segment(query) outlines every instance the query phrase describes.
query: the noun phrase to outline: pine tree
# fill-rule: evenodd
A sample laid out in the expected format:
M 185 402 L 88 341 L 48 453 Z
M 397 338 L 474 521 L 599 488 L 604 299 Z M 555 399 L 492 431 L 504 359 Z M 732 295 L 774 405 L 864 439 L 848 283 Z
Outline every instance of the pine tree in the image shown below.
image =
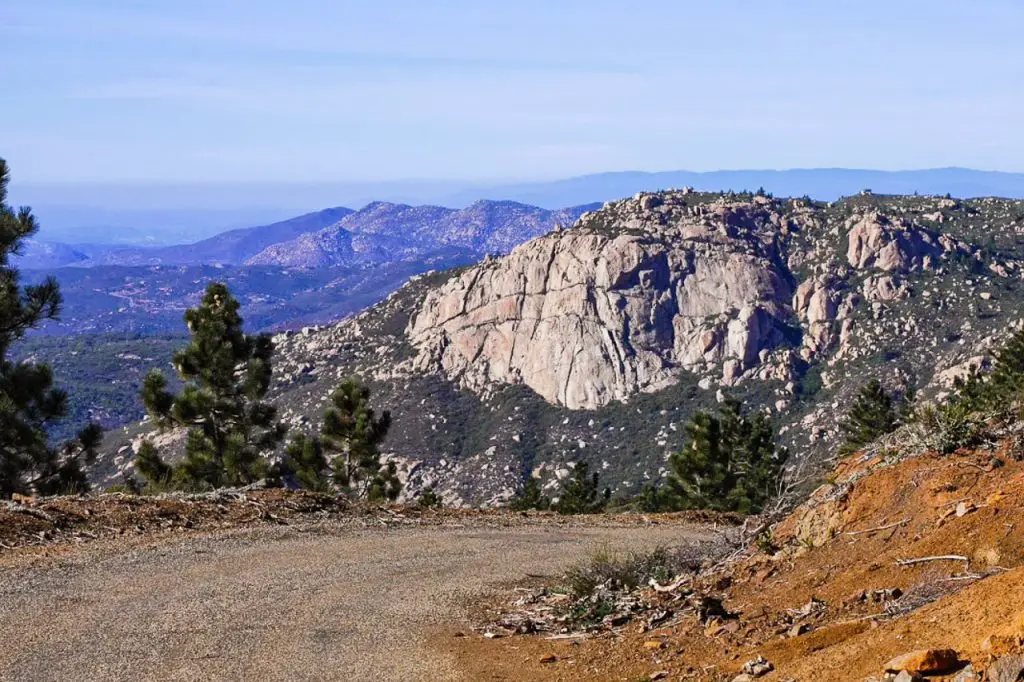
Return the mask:
M 850 454 L 861 449 L 881 436 L 894 430 L 899 425 L 900 413 L 891 395 L 887 393 L 881 384 L 877 379 L 872 379 L 860 389 L 846 417 L 840 424 L 840 430 L 846 437 L 840 449 L 840 454 Z
M 990 375 L 983 381 L 984 385 L 980 392 L 980 407 L 990 409 L 1003 409 L 1020 401 L 1024 390 L 1024 329 L 1012 335 L 997 352 Z
M 539 510 L 546 510 L 550 508 L 550 500 L 543 494 L 538 480 L 531 475 L 526 478 L 523 489 L 517 497 L 513 499 L 509 505 L 511 509 L 516 511 Z
M 19 253 L 24 241 L 39 229 L 29 208 L 14 209 L 6 203 L 9 174 L 6 162 L 0 158 L 0 496 L 8 497 L 15 493 L 49 494 L 86 491 L 89 486 L 81 467 L 94 459 L 102 434 L 98 426 L 90 425 L 83 429 L 74 440 L 57 447 L 50 445 L 47 428 L 67 415 L 68 405 L 66 392 L 53 386 L 53 375 L 49 366 L 27 361 L 15 362 L 10 359 L 12 345 L 45 321 L 58 319 L 62 301 L 57 281 L 50 276 L 38 285 L 21 286 L 19 271 L 10 264 L 10 257 Z
M 772 496 L 789 453 L 785 449 L 776 447 L 774 432 L 767 417 L 760 413 L 751 418 L 742 414 L 742 404 L 731 399 L 722 405 L 717 414 L 698 412 L 685 427 L 688 440 L 683 449 L 670 458 L 670 475 L 659 502 L 667 507 L 686 509 L 696 508 L 753 513 L 760 511 Z
M 698 412 L 684 428 L 688 438 L 683 450 L 670 458 L 671 473 L 667 493 L 676 499 L 676 503 L 683 508 L 702 508 L 717 509 L 723 504 L 728 491 L 728 450 L 722 447 L 721 421 L 710 413 Z
M 369 404 L 371 390 L 356 379 L 350 378 L 335 390 L 331 397 L 331 405 L 325 413 L 321 434 L 324 449 L 331 453 L 336 453 L 331 462 L 335 483 L 350 496 L 372 500 L 396 500 L 401 491 L 401 483 L 397 475 L 397 470 L 393 461 L 382 466 L 380 447 L 387 435 L 391 422 L 390 412 L 384 411 L 378 418 Z
M 321 492 L 331 491 L 330 467 L 325 455 L 322 441 L 317 436 L 309 437 L 304 434 L 297 434 L 288 445 L 285 456 L 277 468 L 276 477 L 281 478 L 285 484 Z
M 438 495 L 432 485 L 423 490 L 417 501 L 417 505 L 422 508 L 439 508 L 443 507 L 443 501 L 440 495 Z
M 562 515 L 597 513 L 603 510 L 611 495 L 609 487 L 599 494 L 599 476 L 597 472 L 590 473 L 588 463 L 584 461 L 575 462 L 573 474 L 568 480 L 564 482 L 558 500 L 553 509 Z
M 136 469 L 151 483 L 189 489 L 206 489 L 251 483 L 267 475 L 269 470 L 264 454 L 274 449 L 284 438 L 287 428 L 276 420 L 276 408 L 263 401 L 271 383 L 273 344 L 268 334 L 248 335 L 243 332 L 238 303 L 223 283 L 209 284 L 199 307 L 187 310 L 185 320 L 192 337 L 190 344 L 174 355 L 174 365 L 185 387 L 176 396 L 167 390 L 167 379 L 156 369 L 144 379 L 142 397 L 146 409 L 161 428 L 188 428 L 185 458 L 171 469 L 150 444 Z

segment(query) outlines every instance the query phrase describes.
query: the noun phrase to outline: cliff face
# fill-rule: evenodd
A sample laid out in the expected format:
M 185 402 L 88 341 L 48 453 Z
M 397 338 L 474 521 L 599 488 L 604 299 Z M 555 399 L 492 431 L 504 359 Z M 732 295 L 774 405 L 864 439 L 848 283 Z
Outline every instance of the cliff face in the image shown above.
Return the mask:
M 606 206 L 600 213 L 585 215 L 574 229 L 548 235 L 516 248 L 507 258 L 477 265 L 428 294 L 407 335 L 419 351 L 415 366 L 422 371 L 438 370 L 465 386 L 481 392 L 494 383 L 524 383 L 549 402 L 575 409 L 590 409 L 673 384 L 683 371 L 729 386 L 749 377 L 793 382 L 799 365 L 829 351 L 841 353 L 851 327 L 847 323 L 863 299 L 891 300 L 907 293 L 891 275 L 864 280 L 863 296 L 849 286 L 858 273 L 880 271 L 887 273 L 931 272 L 953 253 L 971 254 L 970 246 L 901 219 L 890 219 L 875 212 L 858 213 L 835 225 L 799 202 L 777 202 L 758 195 L 749 200 L 696 201 L 685 191 L 641 196 Z
M 777 247 L 759 242 L 753 229 L 741 228 L 732 232 L 690 221 L 631 234 L 607 234 L 589 228 L 586 220 L 577 228 L 538 239 L 514 250 L 507 258 L 478 265 L 429 294 L 409 330 L 410 339 L 419 350 L 419 368 L 440 367 L 448 376 L 478 390 L 491 382 L 524 383 L 550 402 L 573 408 L 592 408 L 671 384 L 681 369 L 699 370 L 721 365 L 728 381 L 759 363 L 759 352 L 778 347 L 791 293 L 786 272 L 779 268 Z

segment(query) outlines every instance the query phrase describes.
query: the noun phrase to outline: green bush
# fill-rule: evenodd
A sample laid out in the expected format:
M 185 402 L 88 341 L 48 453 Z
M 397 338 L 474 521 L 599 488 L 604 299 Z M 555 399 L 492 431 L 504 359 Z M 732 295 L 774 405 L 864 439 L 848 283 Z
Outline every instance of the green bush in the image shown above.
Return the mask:
M 440 508 L 444 505 L 441 496 L 437 494 L 432 486 L 424 489 L 417 500 L 417 505 L 423 508 Z

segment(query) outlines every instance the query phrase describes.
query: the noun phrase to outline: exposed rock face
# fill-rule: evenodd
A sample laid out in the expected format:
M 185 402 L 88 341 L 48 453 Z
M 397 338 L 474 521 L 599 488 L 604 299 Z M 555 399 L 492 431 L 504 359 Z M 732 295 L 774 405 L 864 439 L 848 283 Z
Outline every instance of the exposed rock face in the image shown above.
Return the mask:
M 691 222 L 650 233 L 606 235 L 585 228 L 547 236 L 515 249 L 507 258 L 475 267 L 429 294 L 409 329 L 410 340 L 421 350 L 417 363 L 422 370 L 438 366 L 448 375 L 477 390 L 495 382 L 525 384 L 549 401 L 572 408 L 592 408 L 671 384 L 681 369 L 701 370 L 723 364 L 727 384 L 758 363 L 760 351 L 778 344 L 792 291 L 773 259 L 773 247 L 757 243 L 748 229 L 734 233 Z M 639 206 L 652 206 L 649 195 L 640 200 Z
M 753 377 L 790 381 L 797 371 L 796 357 L 806 362 L 830 352 L 836 359 L 851 358 L 858 306 L 866 299 L 875 306 L 909 296 L 905 275 L 937 269 L 956 252 L 970 253 L 967 244 L 932 232 L 901 216 L 890 217 L 873 209 L 855 213 L 840 225 L 828 225 L 801 202 L 781 203 L 760 195 L 743 202 L 722 197 L 710 202 L 688 200 L 688 193 L 671 192 L 609 203 L 597 214 L 585 214 L 572 230 L 550 234 L 516 248 L 507 258 L 475 266 L 429 294 L 407 330 L 410 341 L 419 350 L 414 366 L 419 371 L 436 371 L 482 394 L 496 384 L 525 384 L 551 403 L 575 409 L 591 409 L 673 384 L 682 372 L 691 372 L 729 386 Z
M 907 286 L 897 278 L 889 275 L 875 275 L 865 279 L 863 285 L 863 294 L 866 299 L 873 302 L 880 301 L 891 301 L 908 295 L 909 291 Z
M 869 213 L 850 220 L 849 243 L 847 258 L 850 265 L 858 269 L 875 268 L 889 272 L 895 272 L 931 268 L 942 253 L 956 247 L 950 240 L 941 245 L 939 238 L 927 230 L 906 224 L 900 219 L 891 219 L 877 213 Z
M 838 307 L 838 294 L 830 287 L 827 279 L 813 278 L 804 281 L 797 288 L 792 304 L 794 312 L 803 323 L 806 330 L 804 337 L 805 356 L 809 357 L 825 350 L 834 340 L 832 326 L 837 317 Z

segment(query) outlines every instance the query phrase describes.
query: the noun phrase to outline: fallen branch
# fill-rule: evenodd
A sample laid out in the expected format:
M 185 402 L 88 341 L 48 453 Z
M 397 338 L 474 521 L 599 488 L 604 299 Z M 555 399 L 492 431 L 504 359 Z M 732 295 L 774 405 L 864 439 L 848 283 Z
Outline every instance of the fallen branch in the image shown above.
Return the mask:
M 578 633 L 574 633 L 558 634 L 545 637 L 546 640 L 555 640 L 578 639 L 586 639 L 590 637 L 589 633 L 582 632 Z
M 853 531 L 844 533 L 847 535 L 853 536 L 875 532 L 894 528 L 908 523 L 911 519 L 907 518 L 896 522 L 876 527 L 858 531 Z
M 54 523 L 54 517 L 50 514 L 38 509 L 31 508 L 26 506 L 14 509 L 15 511 L 32 516 L 51 523 Z
M 895 562 L 900 566 L 908 566 L 926 562 L 937 561 L 961 561 L 969 564 L 969 558 L 961 555 L 940 555 L 938 556 L 931 556 L 909 559 L 899 559 Z
M 660 585 L 653 577 L 648 584 L 657 592 L 661 593 L 674 592 L 686 582 L 691 579 L 688 577 L 681 577 L 674 582 L 668 585 Z
M 964 574 L 966 575 L 954 576 L 943 579 L 944 581 L 953 582 L 953 581 L 980 580 L 986 577 L 986 576 L 979 574 Z

